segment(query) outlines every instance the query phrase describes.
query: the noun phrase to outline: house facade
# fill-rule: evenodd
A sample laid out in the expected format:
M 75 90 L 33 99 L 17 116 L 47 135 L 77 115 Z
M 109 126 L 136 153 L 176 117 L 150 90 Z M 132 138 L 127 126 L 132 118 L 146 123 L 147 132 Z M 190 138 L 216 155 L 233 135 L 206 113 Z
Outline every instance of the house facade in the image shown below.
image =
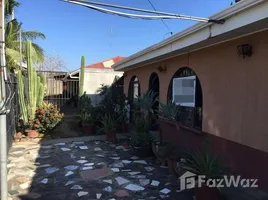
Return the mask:
M 117 57 L 112 58 L 93 64 L 86 66 L 85 68 L 84 89 L 87 95 L 89 95 L 94 105 L 98 104 L 100 100 L 100 98 L 97 93 L 97 91 L 101 86 L 102 84 L 106 85 L 110 85 L 117 79 L 123 76 L 123 72 L 118 72 L 111 68 L 112 65 L 124 59 L 124 57 L 117 56 Z
M 165 103 L 169 101 L 178 101 L 184 110 L 181 114 L 185 116 L 181 121 L 185 129 L 181 128 L 179 132 L 172 135 L 172 140 L 184 146 L 187 142 L 193 146 L 198 146 L 204 136 L 210 139 L 214 150 L 223 157 L 231 172 L 252 178 L 258 178 L 260 187 L 268 191 L 268 177 L 264 175 L 268 167 L 268 132 L 266 128 L 268 116 L 268 109 L 267 105 L 268 91 L 266 82 L 268 73 L 268 2 L 264 0 L 243 0 L 212 16 L 211 19 L 225 19 L 225 24 L 199 23 L 161 42 L 131 56 L 117 63 L 112 67 L 117 71 L 124 71 L 124 92 L 131 102 L 137 94 L 143 93 L 150 89 L 158 93 L 160 102 Z M 189 138 L 182 144 L 181 143 L 183 136 Z

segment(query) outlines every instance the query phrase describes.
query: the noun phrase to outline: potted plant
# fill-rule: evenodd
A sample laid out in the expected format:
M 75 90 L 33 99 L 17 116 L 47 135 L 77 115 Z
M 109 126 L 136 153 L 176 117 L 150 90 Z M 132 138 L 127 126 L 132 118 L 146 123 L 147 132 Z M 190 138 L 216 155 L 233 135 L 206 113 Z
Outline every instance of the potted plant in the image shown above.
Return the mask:
M 160 103 L 158 114 L 159 116 L 158 122 L 159 126 L 160 138 L 160 144 L 163 145 L 164 145 L 163 141 L 167 141 L 172 142 L 174 139 L 174 134 L 178 129 L 179 127 L 177 122 L 176 121 L 176 117 L 178 113 L 180 107 L 170 101 L 166 104 Z
M 152 144 L 152 148 L 155 155 L 160 161 L 166 160 L 167 156 L 173 151 L 174 147 L 170 142 L 163 141 L 163 137 L 163 132 L 165 129 L 165 122 L 168 126 L 170 125 L 173 127 L 176 123 L 175 119 L 178 112 L 178 106 L 171 102 L 168 102 L 166 105 L 162 103 L 160 103 L 158 114 L 159 114 L 159 118 L 160 132 L 159 137 L 160 135 L 160 141 L 155 142 Z M 172 132 L 170 132 L 164 133 L 165 134 L 174 134 L 173 130 Z
M 83 127 L 84 120 L 82 119 L 85 117 L 86 113 L 91 113 L 93 108 L 92 103 L 90 98 L 86 93 L 85 91 L 84 94 L 80 97 L 79 98 L 79 107 L 81 115 L 80 122 L 79 120 L 79 125 Z
M 180 162 L 180 167 L 185 170 L 193 173 L 198 176 L 199 175 L 205 176 L 205 180 L 212 179 L 219 179 L 223 177 L 226 166 L 222 165 L 220 161 L 219 156 L 214 155 L 210 149 L 206 148 L 202 150 L 197 150 L 192 153 L 186 153 L 184 158 L 184 162 Z M 205 184 L 201 185 L 201 187 L 200 188 L 198 183 L 194 189 L 196 200 L 219 200 L 221 197 L 221 193 L 218 187 L 209 187 Z
M 123 133 L 127 133 L 128 131 L 128 124 L 127 109 L 125 108 L 123 108 L 119 113 L 118 123 L 120 132 Z
M 106 114 L 102 119 L 101 121 L 102 125 L 102 129 L 105 134 L 106 140 L 114 142 L 116 141 L 116 132 L 115 134 L 116 128 L 116 120 L 110 115 Z
M 132 136 L 131 141 L 132 139 L 132 146 L 135 152 L 136 155 L 140 157 L 151 157 L 153 154 L 151 146 L 152 142 L 152 138 L 149 133 L 149 123 L 147 119 L 144 115 L 140 113 L 141 114 L 136 115 L 135 119 L 135 123 L 136 133 Z
M 84 133 L 89 134 L 87 135 L 91 135 L 94 131 L 94 123 L 92 117 L 90 113 L 84 112 L 81 117 L 82 117 L 82 125 Z
M 171 154 L 175 147 L 175 146 L 168 142 L 158 141 L 152 143 L 152 149 L 154 154 L 157 158 L 157 161 L 160 161 L 161 165 L 165 165 L 166 163 L 166 158 Z
M 175 174 L 176 173 L 175 168 L 175 157 L 171 155 L 168 155 L 167 158 L 167 163 L 170 175 L 171 174 Z

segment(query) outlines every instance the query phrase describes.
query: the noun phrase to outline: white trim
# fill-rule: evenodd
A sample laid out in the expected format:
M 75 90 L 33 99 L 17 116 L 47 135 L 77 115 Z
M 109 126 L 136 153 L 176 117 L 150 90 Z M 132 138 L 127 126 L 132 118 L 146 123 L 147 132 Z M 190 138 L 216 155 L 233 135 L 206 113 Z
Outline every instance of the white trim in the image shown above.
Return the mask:
M 123 70 L 129 66 L 133 66 L 137 64 L 172 52 L 195 44 L 202 41 L 206 40 L 210 37 L 214 37 L 252 23 L 259 21 L 263 19 L 268 18 L 268 0 L 244 0 L 210 17 L 217 20 L 224 19 L 226 20 L 225 24 L 221 25 L 217 24 L 203 23 L 199 23 L 183 31 L 178 33 L 171 37 L 157 44 L 143 50 L 123 60 L 118 62 L 112 66 L 116 70 Z

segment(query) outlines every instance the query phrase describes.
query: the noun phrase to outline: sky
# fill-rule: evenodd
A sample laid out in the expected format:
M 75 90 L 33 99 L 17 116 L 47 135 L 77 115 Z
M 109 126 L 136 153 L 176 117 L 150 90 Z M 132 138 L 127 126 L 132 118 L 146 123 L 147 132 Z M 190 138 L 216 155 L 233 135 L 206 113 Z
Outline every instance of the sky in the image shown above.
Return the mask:
M 171 36 L 168 32 L 172 31 L 174 34 L 194 24 L 195 22 L 184 20 L 165 20 L 169 30 L 165 26 L 160 20 L 151 20 L 131 19 L 102 13 L 80 6 L 68 3 L 58 0 L 17 0 L 22 4 L 15 12 L 15 17 L 23 23 L 23 30 L 36 30 L 46 34 L 46 39 L 37 41 L 47 54 L 61 57 L 64 62 L 66 67 L 71 71 L 79 68 L 82 55 L 86 56 L 86 63 L 87 65 L 117 56 L 129 56 Z M 200 17 L 208 17 L 228 7 L 235 0 L 151 0 L 156 10 Z M 153 10 L 150 4 L 147 0 L 94 0 L 96 1 L 134 7 Z

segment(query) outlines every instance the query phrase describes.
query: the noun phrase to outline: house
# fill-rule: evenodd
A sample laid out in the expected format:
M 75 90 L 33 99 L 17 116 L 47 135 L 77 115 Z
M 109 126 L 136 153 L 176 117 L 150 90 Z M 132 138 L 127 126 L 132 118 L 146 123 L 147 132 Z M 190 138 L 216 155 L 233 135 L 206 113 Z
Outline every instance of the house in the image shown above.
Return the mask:
M 268 65 L 268 0 L 243 0 L 210 17 L 211 19 L 220 20 L 224 19 L 225 23 L 221 24 L 200 22 L 183 31 L 176 34 L 113 65 L 114 71 L 124 71 L 124 91 L 131 104 L 137 94 L 143 93 L 150 89 L 159 94 L 159 99 L 163 104 L 170 100 L 181 105 L 179 120 L 183 126 L 178 132 L 170 133 L 171 140 L 179 145 L 198 146 L 203 134 L 210 138 L 214 149 L 225 161 L 229 166 L 231 172 L 247 177 L 259 179 L 258 184 L 268 192 L 268 179 L 266 175 L 268 167 L 268 132 L 266 128 L 268 117 L 268 91 L 267 87 Z M 184 137 L 189 139 L 182 144 Z
M 111 85 L 114 81 L 117 77 L 118 78 L 122 77 L 123 73 L 124 72 L 117 72 L 112 69 L 111 66 L 116 63 L 124 59 L 124 57 L 117 56 L 117 57 L 112 58 L 96 63 L 86 66 L 85 68 L 84 89 L 86 93 L 90 96 L 93 104 L 95 105 L 100 102 L 98 101 L 100 100 L 98 94 L 97 96 L 97 91 L 101 86 L 103 84 L 107 85 Z

